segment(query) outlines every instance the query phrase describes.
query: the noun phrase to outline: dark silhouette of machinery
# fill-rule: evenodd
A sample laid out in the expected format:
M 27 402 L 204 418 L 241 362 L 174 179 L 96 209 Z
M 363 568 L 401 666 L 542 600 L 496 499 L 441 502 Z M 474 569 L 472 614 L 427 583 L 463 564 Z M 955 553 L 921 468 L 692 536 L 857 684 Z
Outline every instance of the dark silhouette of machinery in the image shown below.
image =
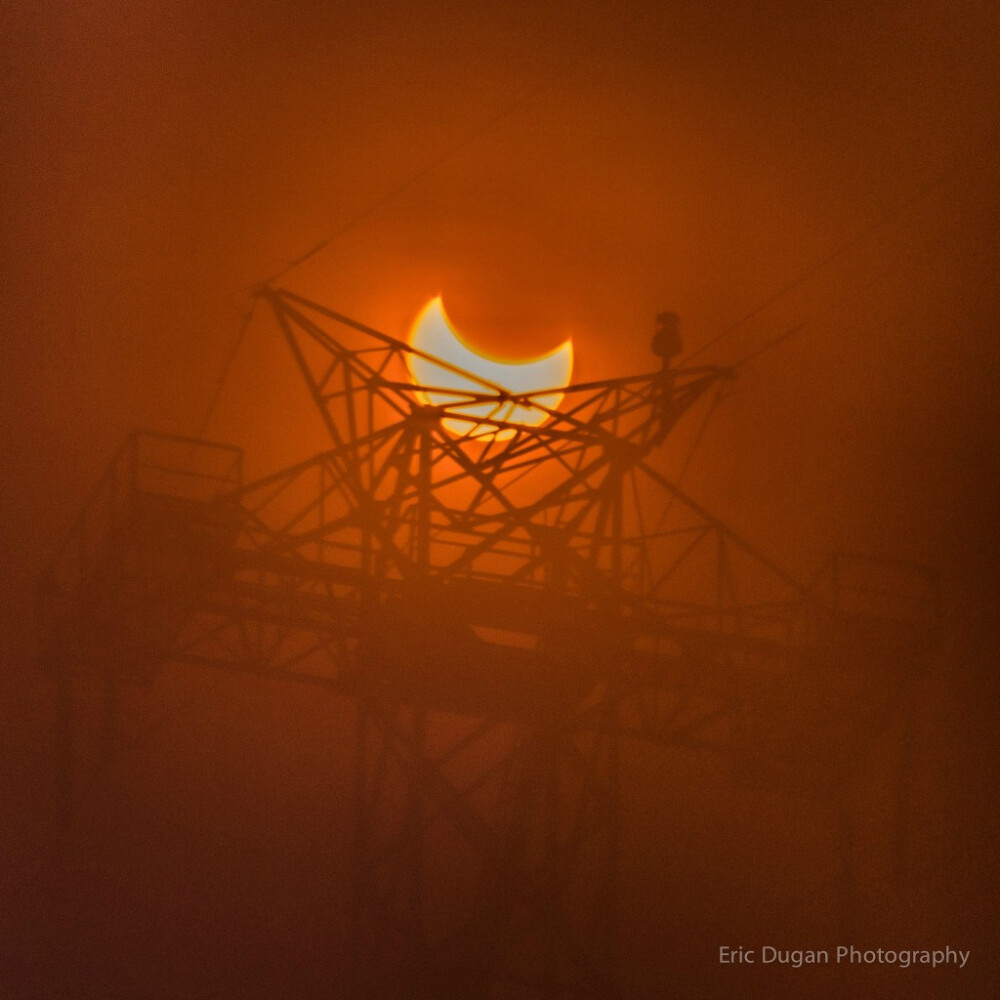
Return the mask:
M 662 359 L 663 367 L 668 367 L 676 357 L 681 354 L 683 347 L 679 329 L 679 317 L 673 312 L 662 312 L 656 316 L 656 328 L 651 344 L 653 353 Z
M 406 373 L 408 345 L 281 288 L 258 289 L 287 340 L 331 437 L 330 450 L 253 483 L 242 482 L 240 450 L 208 442 L 145 434 L 133 436 L 112 463 L 42 586 L 47 661 L 59 684 L 62 803 L 71 809 L 75 771 L 74 686 L 93 676 L 104 677 L 109 732 L 120 686 L 147 681 L 175 660 L 315 685 L 352 699 L 357 708 L 353 925 L 354 987 L 357 997 L 614 997 L 618 990 L 616 919 L 620 840 L 619 746 L 630 738 L 726 753 L 742 780 L 806 789 L 835 789 L 865 744 L 900 707 L 934 640 L 934 578 L 926 569 L 842 556 L 833 559 L 809 587 L 798 583 L 682 490 L 656 453 L 674 425 L 729 373 L 716 367 L 670 367 L 671 407 L 661 407 L 662 372 L 571 386 L 543 425 L 527 427 L 481 416 L 483 404 L 509 405 L 510 394 L 476 378 L 481 391 L 454 391 L 448 405 L 428 406 Z M 470 876 L 447 907 L 427 862 L 453 843 L 465 845 Z M 465 415 L 469 431 L 457 436 L 441 419 Z M 663 344 L 664 363 L 672 363 L 680 342 Z
M 651 344 L 652 353 L 661 359 L 661 370 L 658 388 L 659 406 L 663 422 L 663 434 L 667 433 L 673 418 L 674 402 L 674 379 L 673 366 L 675 359 L 682 353 L 683 345 L 679 330 L 679 317 L 673 312 L 662 312 L 656 316 L 656 327 Z

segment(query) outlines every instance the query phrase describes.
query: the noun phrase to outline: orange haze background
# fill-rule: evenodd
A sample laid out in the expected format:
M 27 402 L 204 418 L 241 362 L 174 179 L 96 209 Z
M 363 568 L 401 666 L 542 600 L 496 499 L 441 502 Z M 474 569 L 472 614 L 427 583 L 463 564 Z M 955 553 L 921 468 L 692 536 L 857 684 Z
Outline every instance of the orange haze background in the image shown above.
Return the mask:
M 706 433 L 685 487 L 792 572 L 805 578 L 831 549 L 860 550 L 938 565 L 944 574 L 945 642 L 918 704 L 910 880 L 902 891 L 862 886 L 860 944 L 973 948 L 966 971 L 870 971 L 842 987 L 820 972 L 750 975 L 714 964 L 719 944 L 832 947 L 830 815 L 735 798 L 704 761 L 635 750 L 629 766 L 623 894 L 629 977 L 636 996 L 987 996 L 996 981 L 996 657 L 998 442 L 998 6 L 987 1 L 681 3 L 529 2 L 324 5 L 291 0 L 36 2 L 9 3 L 3 11 L 3 350 L 0 385 L 4 654 L 3 691 L 0 970 L 10 996 L 293 996 L 315 988 L 334 996 L 344 954 L 350 828 L 349 707 L 270 685 L 176 672 L 148 700 L 154 724 L 126 755 L 118 791 L 95 793 L 79 819 L 80 850 L 67 862 L 51 851 L 51 692 L 34 667 L 33 586 L 121 437 L 135 427 L 193 435 L 202 428 L 252 286 L 329 237 L 329 244 L 282 280 L 291 288 L 399 337 L 427 300 L 442 293 L 455 326 L 481 349 L 504 357 L 537 356 L 574 337 L 577 381 L 650 370 L 654 314 L 675 310 L 689 351 L 753 313 L 701 360 L 733 362 L 800 322 L 803 332 L 748 364 Z M 206 436 L 246 447 L 249 473 L 266 473 L 322 448 L 323 432 L 277 328 L 261 312 L 250 325 L 207 424 Z M 861 851 L 879 855 L 876 800 L 858 818 Z M 126 816 L 127 837 L 106 829 L 109 813 Z M 688 427 L 668 447 L 683 451 L 694 435 Z

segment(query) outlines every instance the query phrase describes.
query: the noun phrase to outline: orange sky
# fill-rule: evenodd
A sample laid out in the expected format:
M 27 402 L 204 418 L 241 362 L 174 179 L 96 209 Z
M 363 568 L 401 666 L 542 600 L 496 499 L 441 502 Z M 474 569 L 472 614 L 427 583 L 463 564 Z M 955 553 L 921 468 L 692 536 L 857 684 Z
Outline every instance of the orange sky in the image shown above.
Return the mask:
M 287 284 L 398 335 L 428 298 L 442 292 L 459 330 L 504 354 L 540 353 L 575 335 L 579 378 L 648 369 L 652 316 L 664 307 L 678 311 L 689 346 L 708 340 L 887 215 L 898 214 L 722 342 L 706 359 L 732 360 L 800 321 L 809 331 L 751 366 L 708 440 L 701 470 L 707 497 L 769 541 L 804 509 L 814 521 L 795 541 L 843 544 L 873 525 L 888 549 L 940 561 L 958 546 L 975 557 L 996 482 L 994 347 L 995 164 L 996 20 L 990 4 L 843 4 L 827 15 L 795 4 L 699 5 L 505 4 L 485 12 L 446 5 L 389 5 L 334 15 L 303 5 L 34 4 L 7 14 L 4 109 L 5 301 L 6 547 L 24 565 L 35 565 L 120 436 L 136 425 L 191 433 L 201 422 L 249 286 L 365 213 L 369 214 L 287 278 Z M 314 446 L 304 394 L 273 328 L 257 324 L 238 357 L 210 433 L 245 444 L 263 470 Z M 765 522 L 774 483 L 791 484 L 774 524 Z M 52 497 L 46 526 L 31 523 L 40 498 Z
M 673 309 L 691 349 L 755 312 L 703 360 L 734 361 L 800 322 L 803 334 L 748 365 L 707 433 L 687 484 L 692 493 L 797 574 L 806 577 L 832 548 L 848 548 L 928 562 L 944 568 L 954 655 L 938 691 L 955 715 L 929 738 L 928 760 L 955 746 L 970 832 L 950 861 L 979 857 L 988 806 L 976 783 L 993 736 L 952 737 L 957 732 L 987 733 L 997 686 L 990 656 L 1000 558 L 994 521 L 1000 474 L 997 140 L 1000 8 L 986 0 L 891 2 L 570 2 L 314 4 L 297 1 L 42 2 L 11 4 L 0 14 L 4 316 L 0 384 L 3 604 L 14 627 L 8 659 L 19 666 L 33 649 L 31 586 L 122 436 L 135 427 L 193 434 L 201 424 L 251 286 L 328 237 L 331 244 L 285 278 L 287 286 L 400 337 L 427 300 L 440 293 L 457 328 L 484 350 L 539 355 L 573 335 L 577 379 L 650 370 L 654 314 Z M 322 432 L 275 325 L 259 315 L 248 331 L 207 433 L 247 448 L 248 468 L 262 474 L 323 447 Z M 935 787 L 946 788 L 955 768 L 936 763 Z

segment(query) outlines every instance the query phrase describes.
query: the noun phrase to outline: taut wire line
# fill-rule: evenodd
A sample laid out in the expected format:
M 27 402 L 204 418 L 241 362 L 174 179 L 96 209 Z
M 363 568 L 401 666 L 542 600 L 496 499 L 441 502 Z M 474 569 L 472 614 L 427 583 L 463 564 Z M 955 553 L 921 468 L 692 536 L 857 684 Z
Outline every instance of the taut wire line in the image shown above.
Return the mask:
M 329 236 L 295 259 L 281 270 L 267 278 L 262 284 L 270 284 L 282 278 L 320 252 L 335 240 L 344 235 L 434 170 L 440 165 L 456 155 L 496 125 L 511 116 L 574 71 L 591 54 L 585 53 L 520 96 L 514 99 L 442 153 L 428 162 L 392 189 L 355 215 Z
M 240 317 L 232 344 L 214 385 L 211 399 L 204 416 L 194 437 L 203 439 L 220 401 L 225 384 L 235 363 L 239 351 L 245 339 L 246 334 L 253 317 L 257 299 L 253 299 L 248 307 L 242 311 Z
M 434 158 L 354 216 L 333 233 L 296 258 L 283 268 L 252 287 L 271 284 L 279 280 L 309 260 L 429 174 L 440 165 L 456 155 L 495 126 L 513 115 L 569 75 L 593 54 L 588 51 L 520 96 L 515 98 L 441 154 Z M 255 297 L 250 307 L 242 314 L 233 343 L 216 381 L 212 399 L 196 436 L 203 437 L 218 405 L 223 390 L 244 340 L 256 302 Z
M 916 189 L 909 197 L 880 215 L 871 223 L 845 241 L 816 263 L 782 286 L 766 299 L 684 358 L 683 363 L 688 363 L 742 327 L 785 296 L 798 288 L 814 276 L 851 251 L 891 222 L 904 215 L 930 193 L 942 185 L 954 175 L 979 158 L 996 138 L 997 133 L 992 133 L 965 157 L 941 171 Z

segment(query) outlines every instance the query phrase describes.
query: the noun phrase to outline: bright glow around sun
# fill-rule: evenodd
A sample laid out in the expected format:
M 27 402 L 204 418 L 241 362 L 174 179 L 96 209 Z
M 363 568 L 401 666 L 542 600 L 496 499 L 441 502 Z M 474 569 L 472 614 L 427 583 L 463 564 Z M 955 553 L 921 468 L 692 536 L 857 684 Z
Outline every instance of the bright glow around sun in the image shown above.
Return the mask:
M 415 320 L 409 336 L 409 345 L 462 371 L 455 371 L 418 354 L 407 354 L 407 363 L 414 383 L 427 389 L 418 394 L 422 401 L 431 405 L 444 406 L 473 418 L 484 418 L 532 426 L 541 424 L 549 417 L 545 410 L 511 401 L 463 403 L 454 393 L 432 391 L 436 389 L 489 394 L 497 387 L 513 394 L 541 394 L 534 397 L 539 405 L 553 409 L 558 407 L 571 377 L 573 364 L 573 347 L 570 339 L 547 354 L 520 362 L 502 362 L 481 354 L 465 343 L 451 325 L 439 296 L 427 304 Z M 457 435 L 494 436 L 492 428 L 476 429 L 475 421 L 448 416 L 442 423 Z M 503 430 L 494 435 L 499 439 L 512 436 L 513 430 Z M 490 384 L 485 385 L 463 373 L 468 373 Z

